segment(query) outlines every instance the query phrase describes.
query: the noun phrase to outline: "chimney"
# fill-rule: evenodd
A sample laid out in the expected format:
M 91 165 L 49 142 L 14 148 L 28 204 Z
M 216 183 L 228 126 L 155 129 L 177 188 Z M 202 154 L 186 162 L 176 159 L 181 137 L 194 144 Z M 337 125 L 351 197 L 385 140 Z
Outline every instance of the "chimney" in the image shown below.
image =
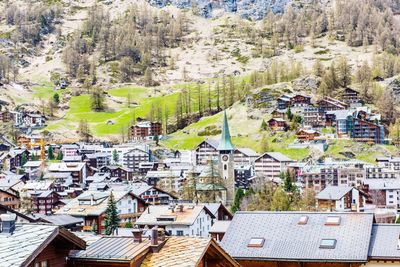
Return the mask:
M 10 235 L 13 234 L 14 230 L 15 230 L 16 214 L 2 214 L 0 215 L 1 223 L 1 233 L 4 234 Z
M 151 229 L 151 246 L 157 246 L 158 244 L 158 228 L 159 227 L 155 226 Z
M 134 243 L 141 243 L 142 241 L 142 236 L 143 230 L 138 228 L 133 229 L 132 231 L 134 238 Z
M 184 205 L 182 204 L 181 203 L 178 207 L 179 212 L 183 212 Z
M 92 194 L 90 194 L 90 205 L 93 206 L 94 204 L 94 195 Z

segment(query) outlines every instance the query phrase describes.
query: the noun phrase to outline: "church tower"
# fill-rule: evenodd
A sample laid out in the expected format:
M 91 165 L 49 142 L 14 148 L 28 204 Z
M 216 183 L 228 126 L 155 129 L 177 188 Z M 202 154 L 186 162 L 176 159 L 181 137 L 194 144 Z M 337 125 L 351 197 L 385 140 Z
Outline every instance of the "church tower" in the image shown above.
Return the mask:
M 223 183 L 227 190 L 226 202 L 229 206 L 233 203 L 235 191 L 234 165 L 234 147 L 232 143 L 228 123 L 226 111 L 224 113 L 222 130 L 221 139 L 218 146 L 219 154 L 219 170 Z

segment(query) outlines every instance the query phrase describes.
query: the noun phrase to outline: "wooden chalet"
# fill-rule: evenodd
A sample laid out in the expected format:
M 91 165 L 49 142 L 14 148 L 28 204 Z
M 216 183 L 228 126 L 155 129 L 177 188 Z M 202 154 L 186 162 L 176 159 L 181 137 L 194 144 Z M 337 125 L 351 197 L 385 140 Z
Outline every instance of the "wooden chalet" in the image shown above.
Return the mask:
M 300 129 L 296 134 L 298 140 L 303 141 L 310 141 L 315 140 L 315 138 L 320 136 L 321 134 L 317 131 L 314 130 Z
M 341 101 L 329 97 L 325 97 L 317 102 L 318 107 L 324 111 L 324 112 L 334 110 L 343 110 L 347 108 L 348 106 L 347 104 Z
M 276 131 L 287 131 L 288 127 L 288 126 L 287 122 L 283 119 L 277 118 L 273 118 L 268 121 L 268 124 L 271 130 Z
M 343 90 L 342 95 L 343 102 L 349 105 L 353 104 L 354 103 L 359 103 L 361 100 L 359 96 L 359 92 L 351 88 L 347 87 Z
M 275 109 L 275 110 L 271 112 L 272 119 L 273 118 L 277 118 L 286 119 L 287 115 L 286 113 L 286 109 L 283 110 L 279 109 Z

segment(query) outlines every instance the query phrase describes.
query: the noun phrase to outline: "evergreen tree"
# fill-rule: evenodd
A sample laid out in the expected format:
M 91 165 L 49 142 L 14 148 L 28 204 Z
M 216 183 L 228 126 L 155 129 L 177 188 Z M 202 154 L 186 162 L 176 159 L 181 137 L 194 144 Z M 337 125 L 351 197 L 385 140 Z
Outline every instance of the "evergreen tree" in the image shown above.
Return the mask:
M 109 197 L 108 199 L 108 203 L 107 208 L 105 212 L 105 233 L 106 235 L 110 235 L 114 233 L 117 229 L 119 225 L 120 218 L 118 216 L 118 212 L 115 199 L 113 193 L 111 192 Z
M 119 162 L 119 157 L 118 153 L 114 148 L 113 153 L 113 160 L 115 163 Z
M 291 107 L 289 106 L 286 113 L 288 119 L 291 121 L 293 117 L 293 113 L 291 111 Z
M 60 102 L 60 98 L 58 93 L 55 93 L 53 96 L 53 101 L 57 106 Z
M 283 188 L 285 192 L 290 193 L 294 192 L 296 189 L 296 187 L 292 180 L 292 178 L 288 170 L 286 173 L 281 173 L 281 180 L 283 177 L 284 183 Z
M 21 166 L 25 165 L 25 164 L 28 160 L 26 155 L 27 154 L 23 153 L 21 159 Z
M 263 118 L 260 129 L 263 131 L 264 131 L 268 129 L 268 126 L 264 119 Z
M 63 159 L 63 155 L 62 151 L 59 151 L 57 155 L 57 160 L 61 160 L 60 161 Z
M 54 160 L 55 157 L 54 154 L 52 146 L 49 146 L 48 153 L 48 159 L 50 160 Z
M 233 204 L 231 208 L 232 213 L 234 213 L 239 210 L 240 210 L 240 206 L 241 200 L 244 196 L 245 195 L 243 190 L 242 188 L 238 188 L 236 191 L 236 192 Z

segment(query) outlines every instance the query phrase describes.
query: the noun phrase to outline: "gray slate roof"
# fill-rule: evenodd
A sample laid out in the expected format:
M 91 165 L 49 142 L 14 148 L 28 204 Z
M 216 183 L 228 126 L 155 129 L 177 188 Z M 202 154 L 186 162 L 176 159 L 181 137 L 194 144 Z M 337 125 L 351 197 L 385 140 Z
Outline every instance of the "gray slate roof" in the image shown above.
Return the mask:
M 326 261 L 349 262 L 367 262 L 369 243 L 372 228 L 373 218 L 373 213 L 327 213 L 293 212 L 238 212 L 235 215 L 221 243 L 222 247 L 235 259 L 241 259 L 273 261 L 296 261 L 311 262 Z M 336 249 L 319 249 L 320 243 L 322 238 L 327 239 L 337 239 Z M 252 237 L 255 238 L 259 237 L 265 238 L 265 242 L 262 248 L 252 248 L 247 246 Z M 339 226 L 325 226 L 326 217 L 336 215 L 341 217 L 341 222 Z M 308 221 L 306 225 L 298 225 L 299 218 L 305 215 L 309 217 Z
M 347 186 L 327 186 L 326 188 L 319 193 L 318 193 L 316 197 L 317 199 L 326 200 L 339 200 L 342 198 L 349 192 L 353 189 L 353 187 Z
M 375 224 L 373 225 L 369 253 L 369 257 L 376 259 L 400 259 L 400 251 L 398 248 L 398 244 L 400 233 L 400 224 Z
M 35 250 L 39 248 L 42 243 L 56 230 L 57 226 L 50 225 L 30 224 L 20 224 L 22 225 L 17 225 L 13 235 L 4 235 L 0 234 L 0 267 L 14 266 L 21 266 L 24 262 Z

